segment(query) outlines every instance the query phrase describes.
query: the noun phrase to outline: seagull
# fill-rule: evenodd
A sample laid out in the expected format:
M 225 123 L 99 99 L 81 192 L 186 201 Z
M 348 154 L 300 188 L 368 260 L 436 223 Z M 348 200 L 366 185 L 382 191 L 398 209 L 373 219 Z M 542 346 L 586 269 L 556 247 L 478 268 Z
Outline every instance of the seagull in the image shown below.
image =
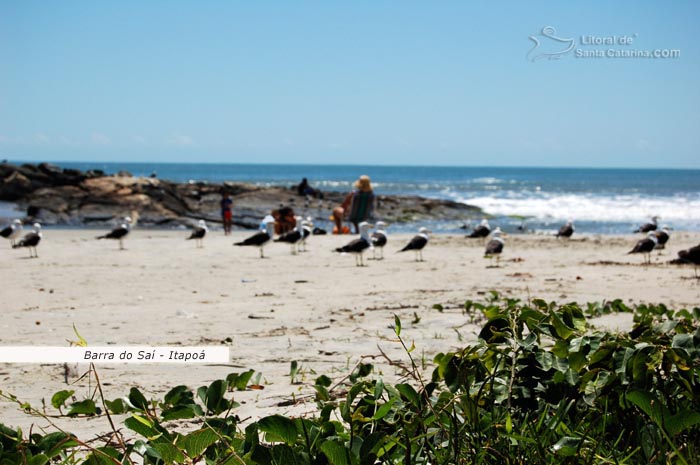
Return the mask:
M 651 222 L 645 224 L 641 226 L 633 232 L 636 233 L 648 233 L 648 232 L 657 230 L 657 220 L 661 218 L 657 216 L 652 216 L 651 218 Z
M 274 235 L 274 219 L 268 214 L 263 221 L 266 230 L 262 230 L 240 242 L 234 243 L 235 246 L 254 246 L 259 248 L 260 252 L 260 258 L 264 258 L 264 247 Z
M 486 238 L 490 234 L 491 230 L 488 220 L 485 217 L 481 222 L 472 232 L 472 233 L 467 236 L 469 238 Z
M 10 240 L 10 245 L 14 246 L 17 238 L 21 236 L 22 230 L 23 230 L 22 221 L 16 218 L 11 224 L 0 230 L 0 236 Z
M 556 235 L 557 238 L 562 237 L 569 239 L 573 234 L 575 230 L 574 223 L 573 225 L 573 220 L 568 220 L 566 224 L 560 228 L 557 234 Z
M 376 230 L 372 233 L 371 237 L 371 241 L 373 254 L 373 259 L 383 260 L 383 249 L 386 244 L 388 240 L 387 235 L 385 229 L 389 225 L 381 220 L 376 223 Z M 377 258 L 375 253 L 376 249 L 380 249 L 380 258 Z
M 275 239 L 274 238 L 274 242 L 282 242 L 287 243 L 291 245 L 291 254 L 296 255 L 298 251 L 298 246 L 304 237 L 302 218 L 301 216 L 295 216 L 296 224 L 295 229 L 284 234 Z
M 307 219 L 302 222 L 302 237 L 299 244 L 299 252 L 306 252 L 306 241 L 309 236 L 312 235 L 314 226 L 313 222 L 311 217 L 307 217 Z
M 193 230 L 190 236 L 185 240 L 195 240 L 197 248 L 203 247 L 203 239 L 206 235 L 208 231 L 205 220 L 199 220 L 197 226 Z
M 23 236 L 25 237 L 11 247 L 16 248 L 25 247 L 29 248 L 30 258 L 38 258 L 37 247 L 42 238 L 41 227 L 40 223 L 33 223 L 33 231 Z
M 335 249 L 336 252 L 345 253 L 350 253 L 355 255 L 356 266 L 365 266 L 363 260 L 363 254 L 365 250 L 371 247 L 371 240 L 369 236 L 369 229 L 375 226 L 365 222 L 358 224 L 360 232 L 360 238 L 354 240 L 341 247 Z
M 410 250 L 413 250 L 415 254 L 415 261 L 423 261 L 422 250 L 427 244 L 429 239 L 428 234 L 432 232 L 425 227 L 421 227 L 418 234 L 412 238 L 410 242 L 402 249 L 397 252 L 402 252 Z
M 649 231 L 646 238 L 639 240 L 634 247 L 628 254 L 633 254 L 640 253 L 644 254 L 644 258 L 645 264 L 651 264 L 650 254 L 658 244 L 658 240 L 654 231 Z
M 655 233 L 658 243 L 656 247 L 657 250 L 665 249 L 666 244 L 670 238 L 672 228 L 666 225 L 665 225 L 659 230 L 655 231 Z
M 489 258 L 492 263 L 493 256 L 496 256 L 497 263 L 496 267 L 500 267 L 500 256 L 503 250 L 505 245 L 505 241 L 501 236 L 502 232 L 499 226 L 490 234 L 491 238 L 486 246 L 484 258 Z
M 700 282 L 700 277 L 698 274 L 698 268 L 700 265 L 700 245 L 697 245 L 688 249 L 679 251 L 678 256 L 679 258 L 671 261 L 672 264 L 694 264 L 695 278 Z
M 126 216 L 128 217 L 124 217 L 124 222 L 120 225 L 115 228 L 110 232 L 102 236 L 98 236 L 97 239 L 115 239 L 119 241 L 119 246 L 120 250 L 124 250 L 123 241 L 128 235 L 130 233 L 132 221 L 131 217 Z

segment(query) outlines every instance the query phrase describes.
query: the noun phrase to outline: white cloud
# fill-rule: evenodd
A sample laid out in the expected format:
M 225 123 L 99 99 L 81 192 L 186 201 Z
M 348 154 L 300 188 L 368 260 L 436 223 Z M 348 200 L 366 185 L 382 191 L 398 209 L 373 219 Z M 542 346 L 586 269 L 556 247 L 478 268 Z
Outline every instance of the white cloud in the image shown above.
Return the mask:
M 101 145 L 107 145 L 111 143 L 111 139 L 109 137 L 102 133 L 97 132 L 93 132 L 91 135 L 91 141 L 96 144 Z
M 136 135 L 132 137 L 133 142 L 137 143 L 138 144 L 144 144 L 146 143 L 146 139 L 142 136 L 138 135 Z
M 193 138 L 187 135 L 177 134 L 172 137 L 169 141 L 169 143 L 174 145 L 181 146 L 189 146 L 193 144 L 194 142 Z
M 654 146 L 653 145 L 649 140 L 645 139 L 638 139 L 635 144 L 637 149 L 641 151 L 646 151 L 653 150 Z
M 36 133 L 33 138 L 34 142 L 41 144 L 48 144 L 50 141 L 49 137 L 42 133 Z

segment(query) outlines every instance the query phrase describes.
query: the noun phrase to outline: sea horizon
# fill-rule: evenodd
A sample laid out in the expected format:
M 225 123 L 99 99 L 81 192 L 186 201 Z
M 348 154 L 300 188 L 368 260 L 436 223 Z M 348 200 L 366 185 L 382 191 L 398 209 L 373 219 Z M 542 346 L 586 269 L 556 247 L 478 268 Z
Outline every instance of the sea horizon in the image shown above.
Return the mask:
M 120 161 L 72 160 L 61 160 L 41 159 L 21 160 L 8 158 L 2 160 L 8 163 L 19 165 L 24 164 L 32 164 L 47 163 L 59 166 L 84 164 L 105 165 L 217 165 L 228 166 L 232 165 L 251 166 L 312 166 L 335 167 L 369 167 L 392 168 L 400 167 L 413 168 L 490 168 L 552 170 L 566 169 L 577 170 L 608 170 L 631 171 L 696 171 L 700 174 L 700 167 L 687 167 L 643 166 L 637 167 L 617 166 L 557 165 L 521 165 L 465 164 L 422 164 L 368 163 L 324 163 L 302 162 L 294 163 L 262 162 L 243 162 L 203 161 L 199 162 L 187 161 L 132 161 L 128 160 Z

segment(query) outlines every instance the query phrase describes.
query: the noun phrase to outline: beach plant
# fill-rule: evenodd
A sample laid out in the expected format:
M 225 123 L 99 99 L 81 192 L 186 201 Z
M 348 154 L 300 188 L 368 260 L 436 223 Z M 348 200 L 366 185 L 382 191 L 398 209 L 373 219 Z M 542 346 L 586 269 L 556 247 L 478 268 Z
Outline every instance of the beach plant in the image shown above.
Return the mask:
M 619 300 L 581 306 L 575 303 L 559 304 L 538 299 L 522 302 L 493 292 L 482 302 L 466 301 L 463 317 L 483 322 L 478 341 L 459 350 L 435 355 L 431 373 L 426 373 L 423 359 L 414 359 L 415 345 L 409 343 L 400 317 L 393 317 L 393 342 L 402 346 L 405 358 L 395 361 L 381 351 L 381 356 L 404 375 L 398 383 L 386 383 L 372 364 L 362 359 L 339 380 L 321 374 L 309 385 L 317 412 L 299 418 L 275 414 L 253 421 L 242 421 L 236 414 L 236 391 L 260 388 L 253 370 L 235 373 L 197 389 L 176 385 L 161 399 L 150 399 L 134 387 L 121 399 L 104 400 L 98 373 L 91 367 L 97 388 L 88 399 L 78 399 L 72 390 L 58 391 L 50 400 L 56 416 L 35 408 L 6 392 L 0 394 L 26 412 L 48 419 L 61 415 L 106 417 L 114 433 L 99 441 L 86 442 L 60 429 L 46 434 L 0 426 L 0 465 L 15 463 L 42 465 L 47 463 L 84 464 L 312 464 L 351 465 L 380 464 L 600 464 L 700 464 L 700 308 L 675 310 L 663 305 L 644 304 L 631 308 Z M 634 325 L 630 332 L 610 333 L 591 328 L 588 317 L 633 310 Z M 113 423 L 113 415 L 121 415 L 126 434 Z M 296 374 L 292 363 L 290 377 L 294 383 Z

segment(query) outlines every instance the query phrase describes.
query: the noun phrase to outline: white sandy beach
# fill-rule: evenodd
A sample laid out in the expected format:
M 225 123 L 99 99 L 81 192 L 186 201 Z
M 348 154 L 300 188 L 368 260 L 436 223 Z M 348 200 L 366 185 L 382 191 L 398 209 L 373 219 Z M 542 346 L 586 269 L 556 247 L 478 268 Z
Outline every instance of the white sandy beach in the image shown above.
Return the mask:
M 696 306 L 700 301 L 700 286 L 694 281 L 692 268 L 667 265 L 678 250 L 699 244 L 700 234 L 675 232 L 665 252 L 654 252 L 651 266 L 642 266 L 642 256 L 625 255 L 640 236 L 586 236 L 567 241 L 541 236 L 508 236 L 501 268 L 489 268 L 481 240 L 468 240 L 461 236 L 434 236 L 424 253 L 425 262 L 415 263 L 412 253 L 395 253 L 411 236 L 391 235 L 383 261 L 367 261 L 368 266 L 359 269 L 351 256 L 341 256 L 331 251 L 353 237 L 349 236 L 312 236 L 306 253 L 293 257 L 285 244 L 271 244 L 266 251 L 268 258 L 260 260 L 257 249 L 232 247 L 233 242 L 251 234 L 241 230 L 226 238 L 221 231 L 210 232 L 203 249 L 197 249 L 183 231 L 149 231 L 136 229 L 126 243 L 127 251 L 119 251 L 115 242 L 93 240 L 96 230 L 46 230 L 37 259 L 27 259 L 27 250 L 11 250 L 4 242 L 0 248 L 3 316 L 0 326 L 1 345 L 65 346 L 74 337 L 73 324 L 90 345 L 218 345 L 230 337 L 231 366 L 97 365 L 108 400 L 125 395 L 134 385 L 150 396 L 160 398 L 172 387 L 183 383 L 193 388 L 250 368 L 262 373 L 263 390 L 234 393 L 240 418 L 256 418 L 273 412 L 297 414 L 313 410 L 313 403 L 279 407 L 280 402 L 312 392 L 309 386 L 320 373 L 339 380 L 364 356 L 379 356 L 379 345 L 391 358 L 406 361 L 406 356 L 393 338 L 394 313 L 402 317 L 404 339 L 416 343 L 416 357 L 430 361 L 436 353 L 458 348 L 475 339 L 479 329 L 461 311 L 465 299 L 482 300 L 490 289 L 524 300 L 537 297 L 560 302 L 584 302 L 620 298 L 630 303 L 662 302 L 672 307 Z M 42 397 L 49 406 L 51 394 L 62 389 L 75 389 L 78 399 L 88 395 L 88 379 L 76 380 L 88 367 L 82 364 L 70 377 L 73 387 L 65 386 L 63 366 L 0 364 L 0 389 L 40 407 Z M 90 419 L 57 419 L 59 425 L 84 437 L 110 430 L 103 417 Z M 46 426 L 45 420 L 23 414 L 14 403 L 0 402 L 1 422 L 16 426 Z M 631 327 L 631 315 L 615 315 L 597 323 L 612 328 Z M 395 381 L 398 372 L 379 357 L 374 359 L 385 379 Z M 288 373 L 293 359 L 301 365 L 300 384 L 292 385 Z M 442 314 L 431 307 L 441 303 L 445 308 Z

